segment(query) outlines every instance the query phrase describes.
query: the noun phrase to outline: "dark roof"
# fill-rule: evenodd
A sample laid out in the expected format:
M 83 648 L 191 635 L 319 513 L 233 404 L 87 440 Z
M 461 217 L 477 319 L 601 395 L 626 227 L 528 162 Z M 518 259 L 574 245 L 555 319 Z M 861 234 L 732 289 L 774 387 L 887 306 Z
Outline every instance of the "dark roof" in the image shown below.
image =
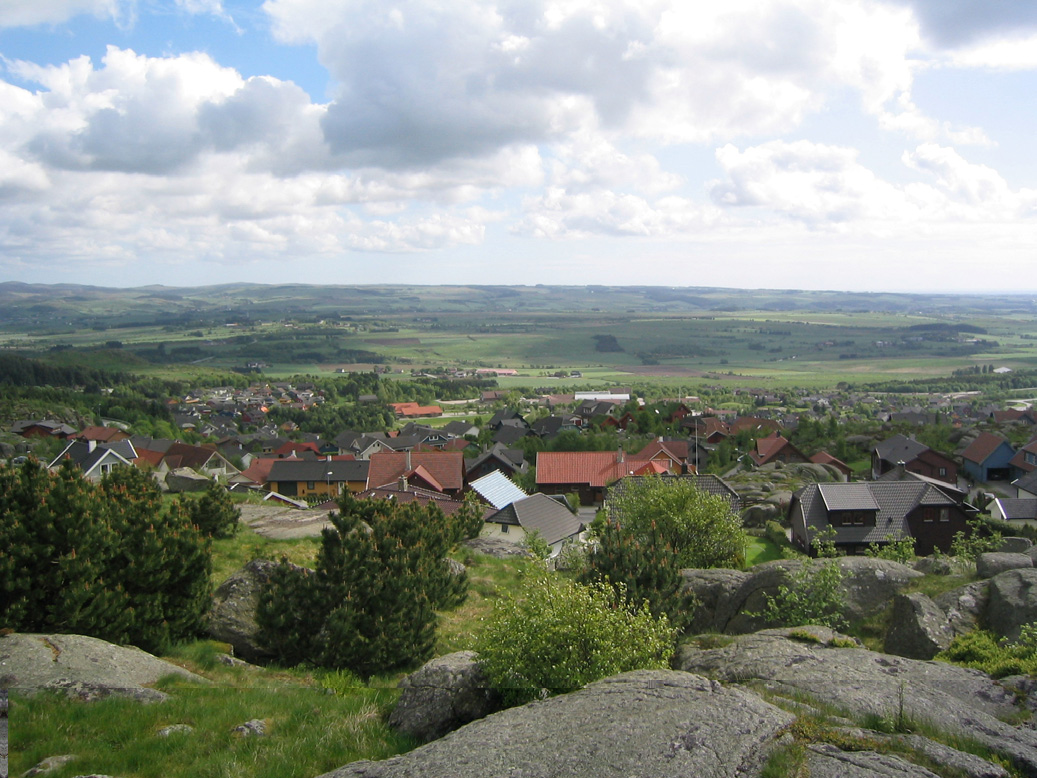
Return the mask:
M 1034 470 L 1012 482 L 1012 485 L 1019 489 L 1033 494 L 1037 494 L 1037 470 Z
M 955 501 L 936 487 L 926 482 L 905 480 L 901 481 L 878 481 L 863 483 L 844 483 L 810 484 L 797 492 L 795 498 L 800 501 L 807 528 L 816 531 L 829 527 L 827 501 L 850 505 L 860 500 L 858 488 L 863 487 L 869 491 L 877 510 L 875 525 L 836 526 L 835 543 L 883 543 L 888 534 L 911 537 L 910 529 L 906 521 L 906 515 L 919 505 L 944 506 L 948 507 L 957 506 Z M 842 497 L 837 494 L 845 490 L 848 496 Z
M 876 481 L 890 481 L 915 480 L 927 483 L 938 488 L 957 502 L 962 503 L 968 496 L 968 492 L 941 480 L 909 471 L 900 465 L 881 475 Z
M 522 427 L 518 427 L 506 425 L 502 425 L 496 432 L 492 438 L 493 442 L 507 446 L 520 440 L 529 434 L 529 429 Z
M 1037 519 L 1037 498 L 998 498 L 997 502 L 1000 506 L 1002 513 L 1007 520 L 1021 520 L 1026 519 L 1033 520 Z
M 559 502 L 540 492 L 531 496 L 512 503 L 506 507 L 488 516 L 486 520 L 493 523 L 518 525 L 528 532 L 537 530 L 548 544 L 553 544 L 579 533 L 584 528 L 578 518 L 567 508 Z
M 351 482 L 366 481 L 370 463 L 366 460 L 312 460 L 284 459 L 275 461 L 271 466 L 267 480 L 271 482 L 290 482 L 313 481 Z
M 898 434 L 875 445 L 874 450 L 880 459 L 895 464 L 899 462 L 911 462 L 928 449 L 925 445 L 914 440 Z
M 879 508 L 867 483 L 841 483 L 839 484 L 819 484 L 819 491 L 828 511 L 866 510 L 877 512 Z

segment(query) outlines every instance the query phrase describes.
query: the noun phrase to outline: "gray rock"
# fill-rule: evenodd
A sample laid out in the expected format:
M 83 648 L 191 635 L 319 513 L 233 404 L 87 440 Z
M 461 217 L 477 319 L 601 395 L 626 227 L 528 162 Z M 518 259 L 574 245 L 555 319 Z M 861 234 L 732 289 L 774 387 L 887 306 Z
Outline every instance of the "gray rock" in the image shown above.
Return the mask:
M 575 692 L 493 714 L 404 755 L 378 762 L 360 761 L 326 774 L 324 778 L 391 778 L 409 776 L 456 778 L 552 778 L 559 776 L 686 778 L 733 778 L 757 774 L 780 732 L 794 717 L 750 693 L 689 674 L 658 670 L 631 672 L 596 682 Z
M 927 769 L 904 760 L 896 756 L 869 751 L 843 751 L 831 744 L 821 743 L 809 745 L 807 749 L 809 753 L 807 762 L 810 778 L 940 778 L 937 774 Z
M 93 700 L 109 696 L 128 696 L 141 701 L 162 701 L 168 696 L 144 686 L 153 684 L 163 677 L 173 674 L 201 683 L 210 683 L 205 679 L 136 648 L 117 646 L 95 638 L 75 635 L 13 633 L 0 637 L 0 686 L 26 694 L 33 694 L 46 689 L 63 690 L 68 696 L 85 700 Z
M 424 741 L 436 739 L 463 725 L 486 716 L 500 708 L 499 701 L 478 661 L 474 651 L 462 651 L 433 659 L 400 682 L 401 696 L 389 719 L 389 725 L 406 734 Z
M 1037 621 L 1037 568 L 1007 570 L 989 580 L 989 598 L 986 610 L 986 622 L 989 628 L 998 635 L 1014 641 L 1019 637 L 1021 627 L 1026 624 Z
M 170 493 L 203 492 L 207 489 L 211 479 L 196 472 L 189 468 L 177 468 L 167 473 L 165 477 L 165 485 Z
M 847 600 L 844 615 L 851 623 L 867 618 L 884 610 L 895 595 L 899 593 L 913 580 L 919 578 L 922 574 L 906 565 L 888 560 L 858 556 L 838 558 L 839 564 L 844 573 L 844 579 L 842 585 Z
M 235 727 L 231 730 L 240 737 L 262 737 L 266 735 L 266 724 L 263 720 L 257 719 L 253 719 Z
M 738 637 L 726 647 L 703 650 L 686 645 L 681 649 L 678 666 L 690 672 L 701 673 L 725 682 L 758 680 L 774 694 L 816 702 L 846 712 L 863 721 L 867 716 L 928 722 L 947 734 L 969 738 L 1008 758 L 1023 774 L 1037 776 L 1037 732 L 1029 728 L 1011 726 L 1001 719 L 1019 715 L 1015 695 L 981 672 L 939 662 L 921 661 L 867 651 L 786 639 L 779 629 Z
M 1035 562 L 1035 566 L 1037 566 L 1037 546 L 1033 546 L 1025 552 L 1031 559 L 1031 560 Z
M 930 575 L 949 575 L 955 571 L 950 557 L 941 554 L 939 555 L 931 555 L 917 559 L 910 567 L 923 574 Z
M 715 630 L 728 634 L 742 634 L 754 632 L 769 625 L 762 615 L 767 606 L 768 598 L 776 596 L 780 586 L 791 584 L 792 577 L 805 563 L 799 560 L 776 560 L 755 566 L 745 577 L 735 591 L 717 602 L 714 618 Z
M 723 631 L 723 627 L 719 622 L 717 617 L 719 613 L 727 608 L 727 603 L 749 576 L 749 573 L 728 569 L 716 568 L 714 569 L 686 569 L 681 571 L 683 582 L 683 591 L 690 591 L 694 594 L 697 605 L 689 629 L 690 633 L 717 632 Z
M 1001 538 L 1003 539 L 998 551 L 1006 553 L 1017 553 L 1026 554 L 1035 546 L 1030 539 L 1022 537 L 1009 536 Z
M 992 578 L 999 574 L 1008 570 L 1030 568 L 1034 566 L 1033 561 L 1026 553 L 987 552 L 979 555 L 976 560 L 976 572 L 978 577 L 983 579 Z
M 840 557 L 837 561 L 844 574 L 842 589 L 845 599 L 844 615 L 851 623 L 866 618 L 882 611 L 894 596 L 922 574 L 905 565 L 887 560 L 867 557 Z M 791 585 L 795 574 L 806 562 L 798 560 L 778 560 L 755 566 L 737 590 L 723 602 L 718 603 L 714 621 L 718 630 L 730 634 L 745 634 L 770 626 L 761 615 L 766 609 L 768 598 L 776 596 L 780 587 Z M 824 564 L 823 559 L 813 564 Z
M 1009 778 L 1009 772 L 1004 768 L 972 754 L 960 751 L 944 744 L 919 735 L 899 735 L 895 739 L 904 743 L 936 764 L 968 778 Z
M 526 551 L 517 543 L 511 542 L 497 538 L 487 537 L 477 537 L 464 541 L 463 545 L 476 552 L 499 558 L 518 556 L 526 556 Z
M 48 757 L 42 760 L 33 767 L 22 774 L 22 778 L 33 778 L 34 776 L 46 774 L 62 767 L 78 758 L 77 755 L 72 754 Z
M 235 655 L 251 662 L 260 662 L 270 659 L 272 655 L 262 643 L 256 613 L 262 590 L 267 584 L 279 563 L 269 560 L 257 559 L 251 561 L 224 581 L 215 591 L 207 622 L 209 634 L 218 641 L 229 643 L 233 648 Z
M 763 527 L 769 520 L 779 520 L 783 513 L 778 505 L 767 502 L 757 504 L 745 509 L 741 514 L 743 523 L 746 527 Z
M 156 732 L 157 736 L 165 738 L 175 734 L 188 734 L 194 731 L 194 728 L 186 724 L 175 724 L 161 728 Z
M 893 608 L 883 648 L 886 653 L 916 659 L 931 659 L 938 653 L 948 647 L 953 639 L 954 634 L 947 622 L 946 614 L 926 595 L 918 593 L 896 595 L 893 600 Z
M 936 605 L 946 614 L 947 623 L 954 636 L 963 635 L 979 627 L 981 621 L 987 605 L 989 593 L 989 582 L 985 580 L 971 583 L 952 591 L 938 596 L 935 600 Z

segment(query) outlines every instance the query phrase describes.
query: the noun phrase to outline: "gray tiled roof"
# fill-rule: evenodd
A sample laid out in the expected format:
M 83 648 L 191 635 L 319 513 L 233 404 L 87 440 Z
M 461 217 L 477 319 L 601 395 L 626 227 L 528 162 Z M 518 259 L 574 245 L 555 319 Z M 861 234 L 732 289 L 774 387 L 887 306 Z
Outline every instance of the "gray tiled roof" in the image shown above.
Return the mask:
M 867 484 L 861 483 L 848 483 L 844 484 L 819 484 L 819 490 L 823 500 L 829 511 L 858 510 L 878 510 L 878 506 Z
M 368 460 L 335 460 L 331 461 L 321 460 L 304 460 L 286 459 L 275 462 L 271 467 L 269 481 L 273 482 L 300 481 L 323 481 L 327 479 L 334 482 L 366 480 L 370 464 Z
M 527 532 L 537 530 L 548 544 L 553 544 L 579 533 L 583 525 L 565 506 L 543 493 L 538 493 L 513 503 L 489 516 L 486 520 L 494 523 L 519 525 Z
M 909 463 L 929 448 L 925 445 L 902 435 L 895 435 L 890 438 L 876 444 L 874 449 L 880 459 L 894 464 L 901 461 Z
M 910 537 L 911 533 L 906 520 L 907 514 L 918 505 L 926 505 L 951 507 L 956 505 L 955 501 L 931 484 L 912 481 L 878 481 L 865 483 L 810 484 L 797 493 L 807 525 L 814 533 L 829 526 L 825 499 L 841 488 L 865 486 L 869 491 L 878 509 L 875 526 L 837 526 L 834 541 L 839 544 L 877 543 L 885 540 L 886 535 L 892 534 Z M 825 491 L 822 498 L 822 485 Z
M 1009 520 L 1016 519 L 1016 520 L 1025 519 L 1037 519 L 1037 499 L 1029 498 L 999 498 L 998 502 L 1005 518 Z
M 1012 485 L 1016 486 L 1017 489 L 1021 489 L 1032 494 L 1037 494 L 1037 470 L 1034 470 L 1014 481 Z

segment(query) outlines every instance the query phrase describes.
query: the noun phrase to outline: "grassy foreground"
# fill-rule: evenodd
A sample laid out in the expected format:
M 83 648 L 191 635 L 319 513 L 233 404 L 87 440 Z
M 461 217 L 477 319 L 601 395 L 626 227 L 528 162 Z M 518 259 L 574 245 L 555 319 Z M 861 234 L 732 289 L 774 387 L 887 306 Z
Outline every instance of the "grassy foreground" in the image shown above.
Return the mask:
M 390 730 L 384 719 L 399 695 L 388 679 L 365 686 L 346 674 L 235 668 L 218 663 L 215 657 L 225 647 L 200 641 L 180 649 L 169 659 L 211 679 L 213 685 L 202 685 L 170 677 L 156 687 L 172 695 L 165 703 L 145 705 L 116 697 L 84 704 L 49 695 L 12 699 L 9 715 L 10 773 L 19 776 L 47 757 L 74 753 L 76 759 L 47 774 L 52 778 L 90 774 L 152 778 L 311 778 L 361 758 L 382 759 L 410 749 L 417 743 Z M 256 719 L 263 721 L 267 735 L 246 737 L 234 731 L 237 726 Z M 187 725 L 193 730 L 162 736 L 158 732 L 173 725 Z

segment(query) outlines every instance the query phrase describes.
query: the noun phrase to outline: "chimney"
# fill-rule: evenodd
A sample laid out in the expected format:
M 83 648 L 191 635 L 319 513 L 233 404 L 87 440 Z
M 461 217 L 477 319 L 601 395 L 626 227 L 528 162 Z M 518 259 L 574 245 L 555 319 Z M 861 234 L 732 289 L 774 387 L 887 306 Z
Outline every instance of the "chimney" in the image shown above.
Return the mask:
M 404 475 L 399 478 L 399 490 L 402 492 L 406 492 L 408 489 L 408 481 L 406 475 Z
M 327 462 L 331 462 L 332 460 L 332 456 L 331 454 L 327 454 L 326 456 L 326 460 Z
M 411 460 L 411 451 L 408 449 L 405 453 L 405 467 L 408 472 L 412 469 Z
M 88 439 L 87 442 L 88 453 L 92 453 L 96 448 L 97 444 L 96 440 Z
M 617 463 L 623 463 L 624 461 L 625 453 L 621 446 L 619 446 L 617 452 L 616 459 Z

